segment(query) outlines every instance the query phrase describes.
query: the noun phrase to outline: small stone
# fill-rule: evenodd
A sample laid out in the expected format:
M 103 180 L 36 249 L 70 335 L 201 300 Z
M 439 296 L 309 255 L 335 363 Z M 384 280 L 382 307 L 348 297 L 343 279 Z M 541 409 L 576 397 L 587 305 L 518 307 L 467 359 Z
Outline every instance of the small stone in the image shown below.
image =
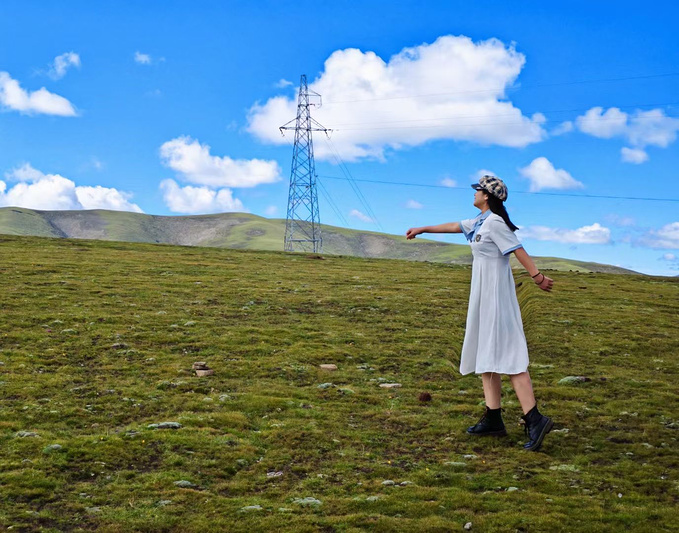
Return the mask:
M 15 436 L 21 438 L 34 437 L 38 437 L 38 434 L 34 432 L 30 431 L 18 431 Z
M 338 369 L 337 365 L 333 364 L 321 364 L 320 367 L 320 369 L 328 371 L 334 371 L 338 370 Z
M 325 390 L 336 386 L 332 383 L 328 383 L 323 383 L 317 386 L 318 389 Z
M 395 484 L 396 483 L 392 480 L 386 480 L 382 482 L 383 487 L 384 486 L 394 486 Z
M 111 348 L 116 349 L 125 349 L 129 347 L 126 343 L 116 343 L 112 345 Z
M 403 386 L 399 383 L 381 383 L 379 386 L 382 388 L 389 389 L 400 388 Z
M 185 480 L 178 480 L 180 481 L 175 481 L 173 484 L 178 487 L 183 488 L 197 488 L 197 485 L 189 481 Z
M 552 433 L 564 433 L 564 434 L 569 432 L 569 429 L 567 428 L 564 428 L 560 429 L 552 430 Z
M 260 511 L 264 509 L 259 505 L 250 505 L 252 506 L 247 506 L 243 507 L 238 511 L 240 512 L 245 512 Z
M 278 508 L 278 512 L 288 513 L 289 512 L 293 512 L 293 509 L 289 508 L 280 507 L 282 508 Z
M 558 384 L 575 384 L 592 381 L 591 380 L 591 379 L 587 377 L 583 376 L 567 376 L 558 381 Z
M 85 509 L 89 513 L 97 513 L 101 512 L 101 508 L 99 507 L 89 507 Z
M 283 472 L 281 471 L 274 471 L 270 472 L 267 472 L 266 476 L 268 477 L 266 478 L 272 478 L 279 477 L 283 475 Z
M 161 423 L 154 424 L 150 424 L 146 427 L 149 429 L 178 429 L 183 428 L 181 424 L 177 422 L 163 422 Z
M 375 502 L 379 500 L 379 497 L 377 496 L 370 496 L 366 498 L 367 503 L 368 502 Z
M 48 454 L 53 452 L 62 450 L 63 448 L 61 445 L 57 444 L 52 444 L 50 445 L 49 445 L 43 449 L 43 453 L 47 453 Z
M 188 321 L 184 323 L 184 326 L 192 326 L 196 324 L 196 322 L 194 321 Z
M 352 394 L 356 393 L 351 389 L 347 388 L 339 388 L 338 391 L 339 393 L 344 394 Z
M 562 464 L 558 465 L 550 466 L 550 470 L 565 471 L 578 472 L 579 470 L 576 465 L 570 464 Z
M 464 525 L 464 529 L 467 530 L 471 530 L 472 528 L 472 522 L 468 522 Z
M 511 486 L 506 489 L 507 492 L 512 492 L 520 490 L 518 489 L 520 488 Z
M 232 399 L 230 395 L 226 394 L 223 394 L 219 396 L 219 400 L 220 402 L 224 402 Z
M 201 377 L 206 377 L 214 374 L 214 370 L 210 369 L 205 369 L 207 370 L 196 370 L 196 376 Z
M 315 506 L 319 506 L 323 503 L 321 501 L 312 497 L 306 497 L 304 498 L 297 498 L 293 500 L 293 503 L 303 506 L 308 507 Z
M 208 367 L 206 362 L 198 361 L 200 362 L 194 362 L 192 366 L 192 369 L 195 370 L 200 370 L 206 369 L 210 368 Z
M 477 456 L 473 454 L 465 454 L 467 455 L 463 455 L 463 458 L 467 460 L 472 460 L 477 459 Z
M 622 498 L 623 497 L 622 493 L 618 493 L 617 496 L 618 498 Z
M 411 485 L 414 483 L 410 481 L 403 481 L 399 484 L 402 486 L 406 486 Z
M 60 332 L 63 334 L 74 334 L 78 332 L 74 329 L 72 329 L 68 328 L 70 329 L 65 329 Z
M 467 466 L 466 463 L 462 462 L 451 461 L 443 462 L 445 463 L 443 464 L 447 466 L 459 467 L 463 468 Z

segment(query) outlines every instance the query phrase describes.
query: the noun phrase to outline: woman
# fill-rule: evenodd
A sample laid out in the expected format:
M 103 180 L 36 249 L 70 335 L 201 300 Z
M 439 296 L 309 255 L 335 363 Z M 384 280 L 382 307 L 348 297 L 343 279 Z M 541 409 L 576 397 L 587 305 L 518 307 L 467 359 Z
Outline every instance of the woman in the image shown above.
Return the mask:
M 541 273 L 514 234 L 517 228 L 510 220 L 504 205 L 507 195 L 507 187 L 498 177 L 485 175 L 472 188 L 476 189 L 473 205 L 482 211 L 476 218 L 457 222 L 409 229 L 406 234 L 407 240 L 423 233 L 463 233 L 471 245 L 473 257 L 472 281 L 465 335 L 459 372 L 464 375 L 471 373 L 481 374 L 487 410 L 477 424 L 467 429 L 468 434 L 482 436 L 503 436 L 507 434 L 501 415 L 501 374 L 508 374 L 522 408 L 528 442 L 524 445 L 525 449 L 535 451 L 539 450 L 545 436 L 554 427 L 551 419 L 539 413 L 528 371 L 528 353 L 509 258 L 512 252 L 542 290 L 551 291 L 553 280 Z

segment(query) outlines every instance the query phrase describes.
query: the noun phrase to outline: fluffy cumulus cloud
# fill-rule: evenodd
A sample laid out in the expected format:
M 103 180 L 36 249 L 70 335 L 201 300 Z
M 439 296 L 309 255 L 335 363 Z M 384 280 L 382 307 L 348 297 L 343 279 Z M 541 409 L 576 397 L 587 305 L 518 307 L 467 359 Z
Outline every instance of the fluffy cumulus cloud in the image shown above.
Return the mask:
M 18 182 L 8 189 L 8 184 L 0 180 L 0 206 L 14 206 L 42 210 L 66 210 L 101 209 L 142 212 L 138 205 L 130 202 L 132 195 L 113 188 L 107 188 L 99 186 L 77 186 L 73 181 L 58 174 L 44 174 L 27 163 L 5 174 L 6 180 Z
M 572 244 L 608 244 L 611 240 L 611 234 L 609 229 L 600 225 L 598 222 L 593 224 L 573 230 L 560 228 L 553 228 L 542 226 L 529 226 L 520 230 L 520 235 L 522 239 L 531 239 L 545 241 L 549 241 Z
M 374 223 L 373 219 L 356 209 L 354 209 L 350 211 L 349 216 L 356 218 L 364 222 L 369 223 Z
M 194 184 L 212 187 L 254 187 L 261 184 L 275 182 L 281 179 L 281 170 L 277 162 L 258 159 L 244 160 L 234 160 L 227 156 L 219 157 L 210 154 L 210 146 L 186 136 L 182 136 L 164 143 L 160 149 L 160 154 L 163 164 L 177 172 L 183 181 Z
M 76 111 L 73 105 L 66 98 L 50 92 L 43 87 L 35 91 L 28 91 L 22 88 L 19 82 L 11 77 L 8 72 L 0 71 L 0 107 L 5 109 L 17 111 L 24 114 L 42 114 L 62 116 L 76 116 Z
M 602 107 L 594 107 L 576 119 L 576 124 L 579 130 L 587 134 L 600 138 L 610 138 L 619 137 L 625 140 L 632 148 L 622 148 L 621 155 L 623 161 L 638 164 L 648 160 L 648 156 L 643 149 L 647 146 L 653 146 L 665 148 L 675 141 L 679 130 L 679 119 L 666 116 L 664 110 L 656 109 L 646 111 L 638 110 L 632 113 L 623 112 L 618 108 L 612 107 L 605 111 Z
M 205 186 L 196 187 L 192 186 L 180 186 L 173 180 L 169 179 L 161 182 L 160 186 L 166 204 L 172 212 L 186 214 L 246 211 L 240 200 L 233 197 L 233 192 L 229 189 L 223 189 L 215 190 Z
M 545 157 L 538 157 L 527 166 L 519 169 L 520 174 L 525 178 L 530 179 L 530 191 L 534 192 L 546 189 L 570 189 L 583 188 L 584 184 L 574 179 L 565 169 L 556 169 L 552 163 Z
M 656 249 L 679 249 L 679 221 L 667 224 L 658 230 L 650 230 L 635 243 L 639 245 Z
M 309 85 L 309 90 L 322 95 L 322 106 L 313 108 L 312 117 L 332 131 L 331 145 L 319 135 L 315 144 L 315 154 L 319 159 L 332 160 L 334 156 L 333 145 L 343 159 L 383 158 L 386 150 L 418 145 L 437 139 L 474 142 L 479 144 L 521 147 L 542 140 L 546 134 L 542 126 L 545 117 L 539 114 L 528 118 L 506 98 L 506 90 L 517 78 L 525 62 L 524 55 L 496 39 L 476 42 L 465 36 L 442 36 L 432 43 L 404 49 L 386 61 L 373 52 L 349 49 L 335 51 L 325 62 L 323 73 Z M 250 108 L 248 130 L 262 141 L 278 144 L 288 143 L 287 139 L 281 138 L 278 128 L 297 115 L 297 99 L 284 96 L 277 96 Z
M 406 203 L 405 207 L 409 209 L 421 209 L 425 206 L 419 202 L 415 200 L 411 199 L 406 202 Z
M 634 148 L 623 147 L 621 150 L 621 157 L 622 161 L 631 163 L 636 164 L 640 164 L 646 162 L 649 158 L 648 154 L 642 149 Z
M 139 64 L 146 65 L 147 65 L 151 64 L 152 60 L 151 56 L 148 54 L 142 53 L 138 51 L 136 51 L 134 55 L 134 61 Z
M 72 67 L 81 67 L 81 60 L 79 54 L 71 51 L 60 55 L 56 57 L 50 66 L 47 74 L 52 78 L 56 80 L 63 78 L 67 72 Z

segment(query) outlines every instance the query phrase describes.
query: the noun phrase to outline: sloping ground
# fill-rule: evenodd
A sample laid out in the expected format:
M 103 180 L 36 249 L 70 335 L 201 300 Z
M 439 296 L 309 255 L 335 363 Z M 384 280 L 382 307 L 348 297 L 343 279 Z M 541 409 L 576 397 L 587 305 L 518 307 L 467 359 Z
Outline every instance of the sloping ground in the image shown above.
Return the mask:
M 0 208 L 0 234 L 139 242 L 276 251 L 281 250 L 285 232 L 285 221 L 280 219 L 268 219 L 245 213 L 228 213 L 212 215 L 171 217 L 105 210 L 75 211 L 39 211 L 22 208 Z M 322 226 L 323 250 L 325 254 L 440 262 L 462 264 L 471 264 L 471 254 L 468 246 L 463 244 L 451 244 L 419 238 L 409 242 L 402 236 L 360 231 L 330 226 Z M 628 270 L 612 266 L 558 258 L 537 258 L 539 268 L 592 272 L 633 273 Z
M 524 452 L 519 406 L 505 379 L 503 397 L 508 438 L 475 440 L 464 432 L 482 412 L 483 397 L 479 377 L 457 373 L 469 285 L 469 267 L 440 264 L 218 249 L 0 236 L 0 528 L 18 531 L 191 532 L 318 531 L 461 531 L 471 521 L 473 531 L 676 531 L 676 510 L 679 503 L 679 405 L 676 400 L 679 358 L 676 318 L 679 311 L 679 279 L 557 272 L 552 294 L 540 293 L 525 275 L 516 276 L 531 356 L 531 372 L 541 410 L 554 418 L 556 424 L 539 453 Z M 216 374 L 198 378 L 190 368 L 195 361 L 206 361 Z M 161 422 L 178 422 L 178 429 L 153 429 Z M 417 400 L 423 390 L 432 393 L 431 403 Z M 318 368 L 324 362 L 339 366 L 333 373 Z M 383 389 L 380 383 L 401 383 L 401 388 Z M 568 376 L 583 376 L 581 381 L 561 381 Z

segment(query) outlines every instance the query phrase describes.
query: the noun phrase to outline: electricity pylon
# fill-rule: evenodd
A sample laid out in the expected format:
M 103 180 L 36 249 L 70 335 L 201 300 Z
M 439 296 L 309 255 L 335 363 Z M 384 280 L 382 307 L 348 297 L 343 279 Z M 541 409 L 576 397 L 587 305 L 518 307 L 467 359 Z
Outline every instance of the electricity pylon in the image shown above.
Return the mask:
M 302 75 L 300 83 L 297 112 L 297 117 L 279 128 L 282 135 L 285 130 L 295 130 L 295 136 L 290 182 L 284 246 L 284 251 L 311 251 L 315 253 L 322 253 L 322 242 L 318 201 L 312 137 L 312 131 L 322 131 L 327 134 L 329 130 L 310 117 L 310 106 L 315 105 L 310 103 L 309 96 L 321 96 L 316 93 L 308 90 L 306 75 Z M 294 127 L 290 124 L 295 123 Z

